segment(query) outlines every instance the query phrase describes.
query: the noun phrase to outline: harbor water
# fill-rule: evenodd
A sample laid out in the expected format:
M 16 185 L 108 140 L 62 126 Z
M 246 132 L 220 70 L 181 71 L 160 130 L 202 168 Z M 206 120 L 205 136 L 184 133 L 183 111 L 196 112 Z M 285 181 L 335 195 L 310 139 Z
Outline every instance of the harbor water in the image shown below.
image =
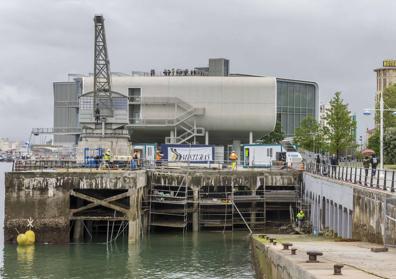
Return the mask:
M 178 232 L 166 233 L 153 233 L 144 237 L 138 245 L 128 245 L 126 237 L 120 239 L 115 243 L 111 245 L 96 243 L 61 245 L 36 245 L 32 247 L 20 247 L 10 244 L 3 245 L 3 229 L 0 235 L 1 243 L 0 252 L 1 278 L 163 278 L 254 278 L 254 272 L 252 268 L 248 234 L 244 232 L 204 232 L 183 234 Z M 4 172 L 11 169 L 11 164 L 0 163 L 1 208 L 0 221 L 2 227 L 4 218 Z

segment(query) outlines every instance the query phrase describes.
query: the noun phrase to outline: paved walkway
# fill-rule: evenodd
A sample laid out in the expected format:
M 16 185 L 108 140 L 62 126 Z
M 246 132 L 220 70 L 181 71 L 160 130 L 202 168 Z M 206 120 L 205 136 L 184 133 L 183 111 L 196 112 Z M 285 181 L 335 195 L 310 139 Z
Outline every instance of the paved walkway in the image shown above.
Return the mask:
M 333 267 L 335 263 L 340 263 L 345 265 L 342 271 L 343 275 L 342 278 L 357 278 L 361 279 L 368 278 L 396 278 L 396 248 L 389 248 L 389 252 L 381 252 L 377 253 L 371 252 L 370 248 L 381 246 L 365 242 L 338 242 L 326 239 L 294 235 L 269 235 L 277 239 L 278 243 L 287 242 L 293 243 L 293 248 L 298 248 L 296 256 L 291 256 L 289 251 L 282 250 L 282 245 L 270 246 L 273 249 L 287 257 L 295 263 L 311 273 L 317 278 L 331 278 L 338 277 L 333 275 Z M 306 263 L 308 256 L 305 252 L 309 250 L 314 250 L 322 252 L 323 256 L 318 257 L 319 263 Z

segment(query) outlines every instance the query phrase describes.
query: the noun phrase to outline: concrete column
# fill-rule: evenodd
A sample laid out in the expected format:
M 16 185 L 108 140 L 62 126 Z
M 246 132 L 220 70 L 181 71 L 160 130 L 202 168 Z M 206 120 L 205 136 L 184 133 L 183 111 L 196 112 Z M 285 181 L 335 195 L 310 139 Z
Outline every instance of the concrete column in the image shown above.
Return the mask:
M 317 198 L 317 229 L 319 233 L 321 230 L 321 205 L 322 207 L 321 202 L 321 198 L 319 195 Z
M 314 207 L 313 214 L 314 212 L 313 217 L 313 229 L 319 230 L 318 229 L 318 225 L 317 221 L 318 209 L 317 197 L 314 197 Z
M 350 238 L 351 240 L 352 236 L 353 221 L 352 214 L 353 214 L 351 210 L 348 210 L 348 238 Z
M 170 132 L 170 136 L 171 140 L 170 141 L 171 143 L 175 143 L 175 138 L 174 140 L 175 136 L 175 133 L 172 129 Z
M 194 120 L 194 134 L 196 134 L 197 130 L 196 124 L 196 120 Z M 194 136 L 193 139 L 193 144 L 196 144 L 196 136 Z
M 312 224 L 313 226 L 314 224 L 314 215 L 315 207 L 314 209 L 315 204 L 313 199 L 310 198 L 309 201 L 310 201 L 311 209 L 310 220 Z
M 348 211 L 345 207 L 343 210 L 343 229 L 344 227 L 343 232 L 343 238 L 348 238 L 348 221 L 349 223 L 348 216 Z
M 326 203 L 325 208 L 325 228 L 328 228 L 329 226 L 329 210 L 330 212 L 329 208 L 330 210 L 329 205 L 329 200 L 327 199 L 326 198 L 325 205 Z
M 140 233 L 140 224 L 138 216 L 140 215 L 139 210 L 138 193 L 137 189 L 131 189 L 129 190 L 130 194 L 130 207 L 128 217 L 129 217 L 128 238 L 128 243 L 131 244 L 138 242 Z
M 249 144 L 253 144 L 253 133 L 251 130 L 249 133 Z
M 253 228 L 255 227 L 256 219 L 256 202 L 252 202 L 250 218 L 250 227 Z M 256 195 L 256 191 L 254 187 L 252 191 L 252 196 L 255 196 Z
M 75 222 L 73 232 L 73 242 L 81 242 L 83 239 L 83 230 L 82 221 L 80 220 L 75 220 Z
M 81 220 L 75 220 L 73 231 L 73 242 L 80 242 L 83 240 L 84 230 Z M 83 205 L 83 203 L 81 199 L 77 199 L 77 208 L 82 207 Z
M 332 230 L 333 230 L 333 218 L 334 208 L 333 203 L 334 202 L 330 201 L 330 212 L 329 225 L 329 229 Z
M 198 211 L 199 203 L 199 188 L 197 187 L 193 187 L 193 212 L 192 214 L 193 232 L 198 232 L 199 230 L 199 209 Z
M 205 131 L 205 145 L 209 145 L 209 132 L 207 131 Z
M 342 207 L 343 206 L 339 205 L 338 210 L 338 235 L 342 237 L 342 219 L 343 217 L 342 212 L 343 214 L 342 210 Z
M 337 229 L 338 231 L 338 206 L 335 202 L 334 204 L 334 218 L 333 225 L 334 223 L 333 231 L 336 233 L 338 233 Z

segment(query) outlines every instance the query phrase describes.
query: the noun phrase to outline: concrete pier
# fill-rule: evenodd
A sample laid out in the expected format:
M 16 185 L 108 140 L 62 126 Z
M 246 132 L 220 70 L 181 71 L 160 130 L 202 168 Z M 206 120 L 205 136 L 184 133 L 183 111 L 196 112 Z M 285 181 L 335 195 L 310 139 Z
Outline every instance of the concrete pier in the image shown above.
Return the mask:
M 290 220 L 290 207 L 295 208 L 301 196 L 301 173 L 293 170 L 286 171 L 266 169 L 242 169 L 237 171 L 201 169 L 182 169 L 153 170 L 148 171 L 149 182 L 150 218 L 150 227 L 177 228 L 185 230 L 190 228 L 195 232 L 205 229 L 224 230 L 231 230 L 235 228 L 246 229 L 246 224 L 255 229 L 262 229 L 267 226 L 266 222 L 270 221 L 274 224 L 288 224 Z
M 347 239 L 352 239 L 370 242 L 392 246 L 396 246 L 396 193 L 374 188 L 361 186 L 343 181 L 339 181 L 329 178 L 308 173 L 304 173 L 304 198 L 311 206 L 310 220 L 314 229 L 318 232 L 327 231 L 331 231 L 339 237 Z
M 28 172 L 14 172 L 6 173 L 5 194 L 5 218 L 4 229 L 6 242 L 16 242 L 17 231 L 22 232 L 26 230 L 27 220 L 32 217 L 37 243 L 69 243 L 71 224 L 74 221 L 74 240 L 79 241 L 86 228 L 81 222 L 96 221 L 125 221 L 129 222 L 129 240 L 132 244 L 137 241 L 140 235 L 141 200 L 147 183 L 145 171 L 110 171 L 58 170 L 60 171 Z M 92 210 L 97 208 L 101 208 L 96 212 Z M 125 202 L 125 198 L 129 198 L 129 202 Z
M 264 229 L 267 225 L 267 221 L 280 225 L 290 223 L 290 207 L 295 207 L 301 196 L 301 173 L 293 170 L 286 171 L 261 169 L 257 170 L 243 169 L 237 171 L 223 170 L 170 168 L 166 169 L 129 171 L 125 170 L 62 169 L 43 171 L 29 171 L 11 172 L 6 174 L 5 219 L 5 242 L 15 242 L 18 231 L 26 230 L 27 220 L 32 217 L 38 243 L 58 243 L 79 242 L 92 239 L 93 232 L 106 234 L 107 241 L 114 239 L 114 225 L 122 230 L 127 227 L 129 243 L 135 243 L 147 228 L 168 228 L 197 231 L 204 229 L 219 230 L 247 229 L 247 224 L 253 229 Z M 145 199 L 145 208 L 141 203 Z
M 253 261 L 258 279 L 259 278 L 296 279 L 323 278 L 338 278 L 340 275 L 334 275 L 334 265 L 344 265 L 341 270 L 342 278 L 358 279 L 379 278 L 396 278 L 396 267 L 393 263 L 396 256 L 396 249 L 390 247 L 388 252 L 372 252 L 370 248 L 377 248 L 382 247 L 377 245 L 365 242 L 335 242 L 334 240 L 315 237 L 290 235 L 270 235 L 268 236 L 277 240 L 276 246 L 255 234 L 252 238 L 252 249 Z M 309 262 L 307 252 L 314 250 L 324 255 L 316 257 L 318 262 L 313 263 Z M 292 255 L 290 248 L 285 251 L 281 243 L 290 242 L 296 250 L 296 255 Z

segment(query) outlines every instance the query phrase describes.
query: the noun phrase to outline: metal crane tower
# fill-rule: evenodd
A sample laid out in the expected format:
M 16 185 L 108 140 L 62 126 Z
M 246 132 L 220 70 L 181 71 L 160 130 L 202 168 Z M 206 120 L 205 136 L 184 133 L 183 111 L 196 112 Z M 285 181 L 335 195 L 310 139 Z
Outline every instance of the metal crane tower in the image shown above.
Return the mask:
M 97 15 L 94 17 L 95 29 L 95 39 L 94 62 L 94 104 L 93 113 L 95 117 L 99 117 L 101 121 L 105 121 L 107 117 L 112 117 L 113 115 L 112 95 L 111 90 L 110 64 L 108 55 L 106 39 L 105 32 L 104 19 L 102 15 Z

